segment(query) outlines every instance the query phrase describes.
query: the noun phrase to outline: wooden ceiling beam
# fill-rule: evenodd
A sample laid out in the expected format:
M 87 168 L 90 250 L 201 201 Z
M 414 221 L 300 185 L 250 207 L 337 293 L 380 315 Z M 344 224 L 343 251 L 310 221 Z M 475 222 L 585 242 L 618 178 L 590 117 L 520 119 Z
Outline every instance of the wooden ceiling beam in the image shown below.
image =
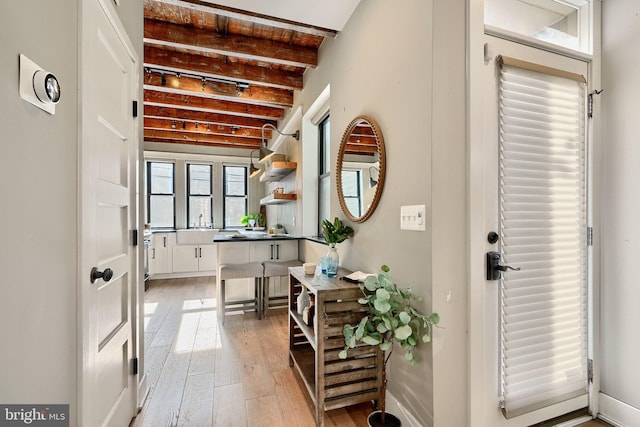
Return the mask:
M 374 136 L 361 134 L 359 135 L 351 134 L 348 139 L 348 143 L 354 145 L 366 145 L 377 146 L 377 140 Z
M 179 144 L 200 146 L 217 147 L 221 148 L 242 149 L 250 150 L 259 149 L 259 147 L 251 146 L 241 146 L 233 145 L 226 143 L 215 143 L 199 141 L 192 141 L 178 140 L 158 138 L 145 138 L 144 140 L 145 142 L 158 143 Z
M 267 123 L 277 127 L 277 121 L 252 118 L 211 112 L 198 111 L 181 109 L 181 108 L 144 105 L 144 117 L 157 118 L 162 118 L 181 121 L 183 120 L 220 125 L 234 126 L 240 128 L 247 127 L 260 130 L 263 125 Z M 265 135 L 270 131 L 269 127 L 265 131 Z
M 278 18 L 268 16 L 214 4 L 208 2 L 197 0 L 154 0 L 155 2 L 173 5 L 207 13 L 226 16 L 236 19 L 240 19 L 258 24 L 299 32 L 316 36 L 332 38 L 336 37 L 337 31 Z
M 374 145 L 365 145 L 347 144 L 345 150 L 346 153 L 351 154 L 370 154 L 377 153 L 378 151 L 377 147 Z
M 253 85 L 243 89 L 233 83 L 206 80 L 185 76 L 178 77 L 174 75 L 165 74 L 164 85 L 162 75 L 156 72 L 146 72 L 144 75 L 144 88 L 147 89 L 187 95 L 206 96 L 227 100 L 232 100 L 246 102 L 256 104 L 272 104 L 290 108 L 293 103 L 293 94 L 290 90 L 286 90 L 263 86 Z
M 286 43 L 237 35 L 224 35 L 211 31 L 149 19 L 144 19 L 144 42 L 158 44 L 178 48 L 187 49 L 259 61 L 271 62 L 283 65 L 306 68 L 310 67 L 316 68 L 318 60 L 318 53 L 315 48 L 291 45 Z
M 275 70 L 265 67 L 236 63 L 227 63 L 223 61 L 199 55 L 173 51 L 145 45 L 144 52 L 144 66 L 158 68 L 185 73 L 191 73 L 208 77 L 231 80 L 232 81 L 273 87 L 290 90 L 301 90 L 303 86 L 303 73 L 280 70 Z
M 260 141 L 262 136 L 260 129 L 245 127 L 239 127 L 231 125 L 211 124 L 206 122 L 175 119 L 164 118 L 144 117 L 144 130 L 161 130 L 181 132 L 193 132 L 207 134 L 232 136 L 235 137 L 256 138 Z M 270 128 L 268 133 L 265 129 L 265 138 L 270 139 L 271 135 Z
M 228 101 L 221 100 L 217 99 L 168 93 L 151 90 L 144 90 L 144 101 L 145 105 L 167 106 L 191 110 L 202 111 L 219 112 L 225 114 L 266 119 L 275 119 L 279 120 L 284 119 L 285 111 L 283 108 L 279 108 Z
M 212 144 L 222 144 L 226 146 L 238 148 L 260 148 L 260 140 L 258 139 L 208 134 L 184 132 L 166 131 L 162 130 L 144 129 L 144 137 L 145 141 L 161 140 L 166 141 L 170 141 L 176 143 L 196 143 L 196 142 Z

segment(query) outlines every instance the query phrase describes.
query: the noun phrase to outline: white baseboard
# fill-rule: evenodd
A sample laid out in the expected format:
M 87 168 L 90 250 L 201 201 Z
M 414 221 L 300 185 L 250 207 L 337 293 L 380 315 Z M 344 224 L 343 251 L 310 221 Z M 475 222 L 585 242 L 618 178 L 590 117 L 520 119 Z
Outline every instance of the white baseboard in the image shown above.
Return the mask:
M 426 427 L 421 423 L 398 401 L 391 393 L 387 391 L 386 396 L 386 411 L 396 416 L 401 422 L 403 427 Z M 433 418 L 427 420 L 429 426 L 433 426 Z
M 215 271 L 205 271 L 201 272 L 194 272 L 172 273 L 158 273 L 150 275 L 150 280 L 158 280 L 166 279 L 185 278 L 197 277 L 210 276 L 216 276 L 217 272 Z
M 138 412 L 142 409 L 145 403 L 148 396 L 150 390 L 147 384 L 147 376 L 144 372 L 138 384 L 137 396 L 138 396 L 137 408 Z
M 623 402 L 609 396 L 603 393 L 599 393 L 599 412 L 598 417 L 617 427 L 629 427 L 640 426 L 640 409 L 631 406 Z

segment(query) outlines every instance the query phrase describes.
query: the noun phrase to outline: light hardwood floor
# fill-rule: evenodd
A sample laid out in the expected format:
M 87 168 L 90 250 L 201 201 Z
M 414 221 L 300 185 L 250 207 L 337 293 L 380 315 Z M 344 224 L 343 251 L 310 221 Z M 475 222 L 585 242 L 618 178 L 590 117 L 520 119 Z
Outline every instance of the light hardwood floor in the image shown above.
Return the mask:
M 288 344 L 287 315 L 284 309 L 270 311 L 268 319 L 258 320 L 254 313 L 227 316 L 224 328 L 218 324 L 216 313 L 216 300 L 215 277 L 194 278 L 151 281 L 145 296 L 145 365 L 150 391 L 143 409 L 132 423 L 131 427 L 163 427 L 167 426 L 206 427 L 212 426 L 229 427 L 259 426 L 268 427 L 314 427 L 315 423 L 311 406 L 288 361 Z M 328 427 L 367 427 L 366 417 L 373 409 L 372 405 L 364 404 L 327 412 L 324 424 Z M 609 425 L 598 420 L 580 425 L 584 427 L 600 427 Z
M 288 364 L 288 335 L 286 310 L 270 310 L 268 319 L 258 320 L 254 313 L 227 316 L 224 328 L 217 323 L 215 277 L 202 277 L 185 279 L 157 280 L 151 281 L 145 296 L 145 368 L 150 386 L 150 392 L 143 409 L 132 423 L 132 427 L 195 426 L 210 426 L 233 427 L 237 426 L 294 427 L 315 426 L 312 409 L 292 369 Z M 325 421 L 326 426 L 354 427 L 367 426 L 366 418 L 373 405 L 359 405 L 349 408 L 326 412 Z

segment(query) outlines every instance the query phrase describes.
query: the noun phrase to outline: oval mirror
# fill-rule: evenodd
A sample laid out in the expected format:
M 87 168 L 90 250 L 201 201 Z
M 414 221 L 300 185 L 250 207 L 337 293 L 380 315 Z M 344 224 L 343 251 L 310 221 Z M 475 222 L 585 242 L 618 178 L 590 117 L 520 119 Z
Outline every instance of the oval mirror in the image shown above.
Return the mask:
M 363 222 L 371 216 L 380 200 L 384 184 L 386 168 L 385 151 L 384 141 L 379 126 L 372 118 L 363 115 L 355 118 L 348 126 L 343 135 L 337 158 L 336 175 L 338 198 L 344 214 L 353 222 Z

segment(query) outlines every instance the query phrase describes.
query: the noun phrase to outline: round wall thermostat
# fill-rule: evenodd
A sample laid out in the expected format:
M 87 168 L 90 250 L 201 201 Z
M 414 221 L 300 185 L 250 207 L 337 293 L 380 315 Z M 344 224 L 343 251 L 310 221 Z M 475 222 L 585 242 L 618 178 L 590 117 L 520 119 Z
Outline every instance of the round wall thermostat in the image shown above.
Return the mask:
M 60 84 L 55 76 L 51 73 L 46 72 L 42 70 L 37 70 L 33 76 L 33 83 L 34 91 L 39 100 L 44 103 L 50 103 L 55 104 L 59 102 L 61 94 Z

